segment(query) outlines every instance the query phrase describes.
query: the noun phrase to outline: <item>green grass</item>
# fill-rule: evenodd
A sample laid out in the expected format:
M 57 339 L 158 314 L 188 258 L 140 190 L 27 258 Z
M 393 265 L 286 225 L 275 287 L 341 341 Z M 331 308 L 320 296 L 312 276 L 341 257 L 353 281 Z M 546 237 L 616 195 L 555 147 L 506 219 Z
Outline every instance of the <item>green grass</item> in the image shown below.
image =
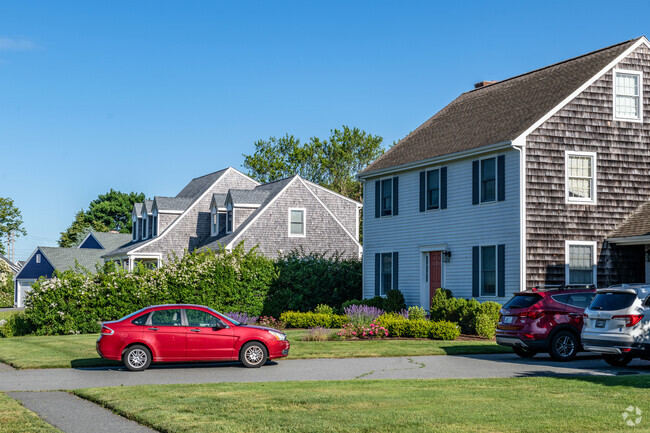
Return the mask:
M 252 383 L 144 386 L 85 389 L 74 391 L 77 395 L 99 403 L 125 416 L 163 432 L 246 432 L 250 431 L 335 432 L 550 432 L 609 432 L 650 431 L 650 416 L 633 429 L 623 423 L 622 412 L 631 404 L 650 414 L 650 404 L 647 396 L 650 383 L 650 376 L 622 377 L 585 377 L 442 380 L 402 380 Z
M 15 400 L 0 392 L 0 432 L 5 433 L 25 432 L 44 433 L 52 433 L 60 431 L 39 418 L 36 414 L 27 409 Z
M 448 341 L 426 340 L 377 340 L 347 341 L 300 341 L 305 330 L 286 330 L 291 344 L 290 356 L 286 359 L 331 358 L 411 356 L 428 355 L 496 353 L 509 352 L 510 349 L 499 346 L 490 341 Z M 31 336 L 7 338 L 0 338 L 0 361 L 18 368 L 63 368 L 118 365 L 120 363 L 99 358 L 95 350 L 95 343 L 99 334 L 87 334 L 83 335 L 55 336 Z

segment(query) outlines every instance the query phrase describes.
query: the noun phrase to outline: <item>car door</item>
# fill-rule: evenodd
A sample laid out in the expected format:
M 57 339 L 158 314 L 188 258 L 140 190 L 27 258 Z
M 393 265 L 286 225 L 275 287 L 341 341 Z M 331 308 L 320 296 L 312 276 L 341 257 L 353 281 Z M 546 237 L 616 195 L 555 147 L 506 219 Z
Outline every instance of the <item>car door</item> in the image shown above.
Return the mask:
M 234 352 L 235 338 L 234 329 L 213 314 L 203 310 L 190 308 L 186 308 L 184 311 L 187 321 L 186 331 L 187 333 L 187 356 L 188 360 L 229 360 L 234 359 Z
M 182 323 L 181 308 L 171 308 L 169 309 L 162 309 L 153 311 L 148 322 L 143 331 L 143 337 L 147 343 L 151 345 L 155 354 L 155 361 L 174 361 L 185 360 L 186 354 L 186 330 Z
M 585 292 L 581 293 L 573 293 L 568 296 L 566 310 L 568 319 L 570 320 L 567 322 L 579 332 L 582 330 L 584 319 L 584 311 L 589 305 L 595 296 L 595 292 Z

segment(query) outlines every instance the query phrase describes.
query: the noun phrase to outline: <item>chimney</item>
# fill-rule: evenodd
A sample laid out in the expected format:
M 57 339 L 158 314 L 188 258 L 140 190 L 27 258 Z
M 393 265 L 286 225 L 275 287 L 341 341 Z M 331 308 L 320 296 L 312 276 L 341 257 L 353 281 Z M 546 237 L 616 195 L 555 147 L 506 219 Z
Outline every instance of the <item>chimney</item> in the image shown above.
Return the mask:
M 474 83 L 475 89 L 476 89 L 484 87 L 498 82 L 499 81 L 482 81 L 475 84 Z

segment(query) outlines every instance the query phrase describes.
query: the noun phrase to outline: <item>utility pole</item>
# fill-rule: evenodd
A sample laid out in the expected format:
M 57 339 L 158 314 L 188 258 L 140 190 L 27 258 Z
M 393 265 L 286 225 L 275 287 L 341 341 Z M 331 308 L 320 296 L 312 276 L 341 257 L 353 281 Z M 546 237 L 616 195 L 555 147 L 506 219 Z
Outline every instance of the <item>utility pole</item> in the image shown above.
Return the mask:
M 13 263 L 15 263 L 15 238 L 14 231 L 12 230 L 8 232 L 7 237 L 8 241 L 7 242 L 7 252 L 9 256 L 9 260 Z

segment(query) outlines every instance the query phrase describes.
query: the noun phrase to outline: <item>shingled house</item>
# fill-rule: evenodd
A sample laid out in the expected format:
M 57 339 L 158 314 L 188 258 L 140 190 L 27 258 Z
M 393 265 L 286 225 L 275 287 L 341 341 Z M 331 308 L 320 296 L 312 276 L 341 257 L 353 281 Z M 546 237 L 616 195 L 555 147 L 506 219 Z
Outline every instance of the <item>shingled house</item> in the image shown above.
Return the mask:
M 132 216 L 133 236 L 131 242 L 104 255 L 104 259 L 121 263 L 126 269 L 133 269 L 134 263 L 141 262 L 146 265 L 159 266 L 174 255 L 181 256 L 186 251 L 223 248 L 230 250 L 242 242 L 247 250 L 256 246 L 260 252 L 271 258 L 296 249 L 305 253 L 339 254 L 345 257 L 360 257 L 362 248 L 358 240 L 360 203 L 296 176 L 264 184 L 259 183 L 233 168 L 228 168 L 192 180 L 176 197 L 155 196 L 153 200 L 135 204 Z
M 592 283 L 603 286 L 619 283 L 649 281 L 647 259 L 650 242 L 650 143 L 649 102 L 643 89 L 650 88 L 650 44 L 644 36 L 514 77 L 496 82 L 484 81 L 457 98 L 371 164 L 359 176 L 364 182 L 364 296 L 383 295 L 388 289 L 397 288 L 403 292 L 408 304 L 429 307 L 431 296 L 438 287 L 450 288 L 456 296 L 504 302 L 513 292 L 541 284 Z

